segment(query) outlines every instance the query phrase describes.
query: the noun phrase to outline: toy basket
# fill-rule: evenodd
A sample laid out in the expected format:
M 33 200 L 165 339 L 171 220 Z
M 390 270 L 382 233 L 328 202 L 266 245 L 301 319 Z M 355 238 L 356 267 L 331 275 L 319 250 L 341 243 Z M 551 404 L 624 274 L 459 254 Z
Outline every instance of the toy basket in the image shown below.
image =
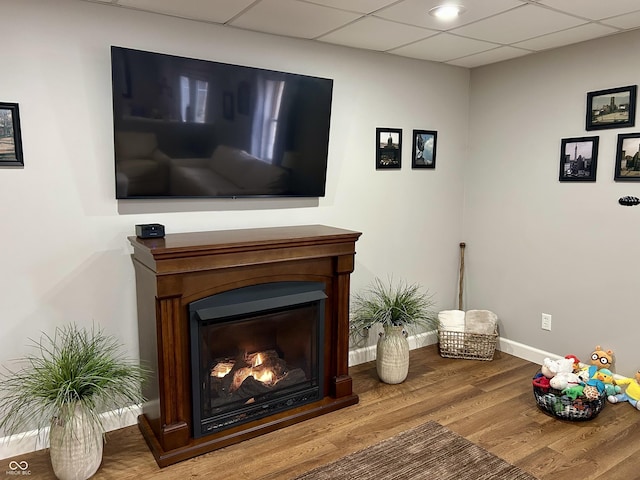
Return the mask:
M 491 361 L 493 358 L 498 338 L 497 326 L 493 334 L 484 334 L 442 330 L 438 329 L 438 336 L 440 353 L 441 357 Z
M 538 406 L 547 413 L 553 416 L 564 420 L 577 421 L 581 421 L 590 420 L 596 417 L 604 407 L 606 403 L 606 393 L 601 391 L 597 399 L 587 399 L 586 397 L 580 396 L 574 400 L 563 394 L 558 390 L 548 387 L 544 388 L 534 384 L 533 389 L 534 396 Z M 540 372 L 534 377 L 534 381 L 540 373 Z

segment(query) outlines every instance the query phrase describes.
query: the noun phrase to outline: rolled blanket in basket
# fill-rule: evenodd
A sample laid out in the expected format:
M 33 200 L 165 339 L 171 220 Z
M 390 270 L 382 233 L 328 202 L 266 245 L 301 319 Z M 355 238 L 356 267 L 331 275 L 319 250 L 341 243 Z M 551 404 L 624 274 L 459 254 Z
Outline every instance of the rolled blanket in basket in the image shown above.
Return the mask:
M 464 332 L 465 328 L 465 312 L 460 310 L 446 310 L 438 313 L 439 328 L 445 331 Z
M 469 333 L 484 334 L 494 334 L 495 332 L 497 321 L 497 315 L 493 312 L 486 310 L 468 310 L 465 315 L 465 331 Z

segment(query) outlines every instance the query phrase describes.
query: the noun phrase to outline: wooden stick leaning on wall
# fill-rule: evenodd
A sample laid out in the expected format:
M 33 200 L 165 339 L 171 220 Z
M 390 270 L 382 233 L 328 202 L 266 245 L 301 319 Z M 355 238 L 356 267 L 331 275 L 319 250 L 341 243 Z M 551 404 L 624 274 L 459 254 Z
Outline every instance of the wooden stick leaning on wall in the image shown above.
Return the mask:
M 464 266 L 464 255 L 466 243 L 462 242 L 458 245 L 460 245 L 460 260 L 459 283 L 459 288 L 458 309 L 463 310 L 462 305 L 463 307 L 463 288 Z

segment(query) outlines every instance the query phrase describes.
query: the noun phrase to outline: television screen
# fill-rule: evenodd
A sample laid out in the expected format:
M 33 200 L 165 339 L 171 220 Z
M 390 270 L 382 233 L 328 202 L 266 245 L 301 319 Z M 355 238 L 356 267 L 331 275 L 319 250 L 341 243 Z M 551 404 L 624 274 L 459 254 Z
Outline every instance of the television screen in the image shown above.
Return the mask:
M 326 173 L 333 81 L 329 79 L 142 51 L 111 46 L 116 194 L 117 199 L 145 198 L 244 197 L 269 196 L 318 197 L 325 195 Z

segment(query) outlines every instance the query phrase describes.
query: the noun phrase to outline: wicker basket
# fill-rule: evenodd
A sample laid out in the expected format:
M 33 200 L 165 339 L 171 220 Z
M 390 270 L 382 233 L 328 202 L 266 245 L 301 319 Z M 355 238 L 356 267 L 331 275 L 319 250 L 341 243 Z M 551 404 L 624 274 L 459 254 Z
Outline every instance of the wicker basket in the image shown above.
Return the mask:
M 449 358 L 456 358 L 489 361 L 493 359 L 498 338 L 497 326 L 493 334 L 483 334 L 442 330 L 438 329 L 439 347 L 441 356 Z
M 566 420 L 575 421 L 583 421 L 590 420 L 596 417 L 604 407 L 606 403 L 606 393 L 602 391 L 598 398 L 590 400 L 585 397 L 578 397 L 574 400 L 564 395 L 558 390 L 551 388 L 544 388 L 539 386 L 533 385 L 533 392 L 537 405 L 545 412 L 555 417 Z M 533 378 L 536 379 L 540 372 Z

